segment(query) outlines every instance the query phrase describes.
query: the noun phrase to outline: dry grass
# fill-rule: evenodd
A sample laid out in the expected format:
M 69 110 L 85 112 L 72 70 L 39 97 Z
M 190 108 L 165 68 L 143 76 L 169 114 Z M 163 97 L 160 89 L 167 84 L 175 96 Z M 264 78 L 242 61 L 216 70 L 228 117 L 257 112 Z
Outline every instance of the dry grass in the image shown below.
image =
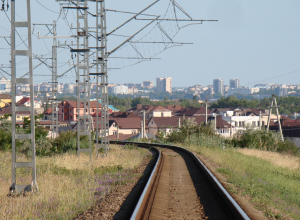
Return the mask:
M 283 154 L 276 153 L 268 151 L 263 151 L 248 149 L 243 149 L 227 148 L 224 150 L 220 147 L 202 147 L 193 145 L 191 146 L 185 146 L 189 149 L 208 158 L 216 167 L 215 171 L 221 174 L 226 178 L 226 182 L 232 184 L 234 187 L 230 189 L 231 193 L 236 193 L 248 200 L 258 209 L 262 211 L 268 219 L 300 219 L 300 187 L 299 158 L 293 157 Z
M 288 168 L 292 170 L 296 170 L 300 169 L 300 161 L 299 157 L 295 157 L 290 155 L 285 155 L 281 153 L 267 151 L 263 151 L 255 149 L 250 149 L 244 148 L 242 149 L 238 149 L 238 152 L 250 156 L 252 156 L 265 160 L 281 167 Z
M 149 151 L 145 149 L 127 149 L 117 146 L 111 146 L 111 150 L 108 153 L 107 157 L 97 159 L 93 156 L 93 162 L 89 163 L 89 156 L 82 154 L 78 160 L 77 155 L 68 154 L 51 157 L 37 158 L 37 178 L 39 189 L 38 193 L 24 196 L 14 197 L 7 197 L 9 187 L 11 183 L 11 154 L 0 152 L 0 219 L 69 219 L 75 216 L 79 212 L 85 210 L 93 205 L 98 200 L 102 198 L 115 185 L 122 184 L 123 182 L 130 181 L 132 177 L 127 170 L 138 166 L 142 161 L 145 156 L 150 155 Z M 17 175 L 19 183 L 23 181 L 30 185 L 30 171 L 18 169 Z

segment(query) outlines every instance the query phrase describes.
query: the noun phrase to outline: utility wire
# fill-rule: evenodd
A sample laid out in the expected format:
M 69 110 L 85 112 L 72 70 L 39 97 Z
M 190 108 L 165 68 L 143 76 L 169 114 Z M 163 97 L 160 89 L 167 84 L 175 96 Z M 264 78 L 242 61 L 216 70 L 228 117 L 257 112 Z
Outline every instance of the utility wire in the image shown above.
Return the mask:
M 48 67 L 51 72 L 51 67 L 46 63 L 39 58 L 34 54 L 32 53 L 33 56 Z M 17 34 L 27 48 L 29 49 L 27 44 L 25 42 L 20 35 L 17 30 L 15 30 Z M 11 21 L 6 12 L 7 11 L 4 11 L 6 16 L 10 23 L 11 23 Z M 26 75 L 25 73 L 24 77 Z
M 58 12 L 56 12 L 48 8 L 41 3 L 37 0 L 36 0 L 41 6 L 50 11 L 54 13 L 61 14 Z
M 296 70 L 296 71 L 289 72 L 287 73 L 272 77 L 266 79 L 253 82 L 246 84 L 244 85 L 255 84 L 261 82 L 266 81 L 277 78 L 291 74 L 295 73 L 300 72 L 300 70 Z

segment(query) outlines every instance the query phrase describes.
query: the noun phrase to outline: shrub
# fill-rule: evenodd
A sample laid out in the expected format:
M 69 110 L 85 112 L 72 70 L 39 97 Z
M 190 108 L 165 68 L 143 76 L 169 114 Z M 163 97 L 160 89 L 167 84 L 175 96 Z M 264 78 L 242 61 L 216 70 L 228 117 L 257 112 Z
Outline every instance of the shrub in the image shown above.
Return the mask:
M 60 135 L 52 141 L 52 146 L 53 146 L 51 151 L 53 155 L 54 154 L 65 153 L 69 151 L 76 151 L 77 149 L 77 132 L 69 131 L 65 132 L 60 133 Z M 80 144 L 81 148 L 88 148 L 88 136 L 80 136 Z
M 300 151 L 300 150 L 293 142 L 289 140 L 285 140 L 284 142 L 280 142 L 279 141 L 278 146 L 276 150 L 279 152 L 284 152 L 289 154 L 298 155 Z

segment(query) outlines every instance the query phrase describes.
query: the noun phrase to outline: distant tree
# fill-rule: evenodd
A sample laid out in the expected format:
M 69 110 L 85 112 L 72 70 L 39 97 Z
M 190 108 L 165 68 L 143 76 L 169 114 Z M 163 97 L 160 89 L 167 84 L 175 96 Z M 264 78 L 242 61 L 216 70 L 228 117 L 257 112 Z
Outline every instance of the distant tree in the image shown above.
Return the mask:
M 198 102 L 198 98 L 195 94 L 193 97 L 193 101 L 196 102 Z

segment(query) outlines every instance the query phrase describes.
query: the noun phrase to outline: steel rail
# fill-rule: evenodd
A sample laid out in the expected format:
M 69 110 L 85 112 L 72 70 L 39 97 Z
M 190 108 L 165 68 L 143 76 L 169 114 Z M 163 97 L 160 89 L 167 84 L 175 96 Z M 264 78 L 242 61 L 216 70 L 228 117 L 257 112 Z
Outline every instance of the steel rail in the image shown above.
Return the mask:
M 131 142 L 131 141 L 110 141 L 110 143 L 115 144 L 133 144 L 144 147 L 150 147 L 159 151 L 156 147 L 160 147 L 174 149 L 179 149 L 189 154 L 195 161 L 199 166 L 215 189 L 231 211 L 235 218 L 245 220 L 250 220 L 249 216 L 248 216 L 238 204 L 227 191 L 217 179 L 199 158 L 192 152 L 182 147 L 171 145 L 156 143 Z M 149 194 L 154 186 L 155 179 L 158 175 L 155 175 L 158 171 L 162 158 L 160 152 L 155 166 L 141 195 L 132 215 L 130 220 L 140 219 L 144 211 L 145 213 L 145 205 L 148 201 L 150 196 Z

